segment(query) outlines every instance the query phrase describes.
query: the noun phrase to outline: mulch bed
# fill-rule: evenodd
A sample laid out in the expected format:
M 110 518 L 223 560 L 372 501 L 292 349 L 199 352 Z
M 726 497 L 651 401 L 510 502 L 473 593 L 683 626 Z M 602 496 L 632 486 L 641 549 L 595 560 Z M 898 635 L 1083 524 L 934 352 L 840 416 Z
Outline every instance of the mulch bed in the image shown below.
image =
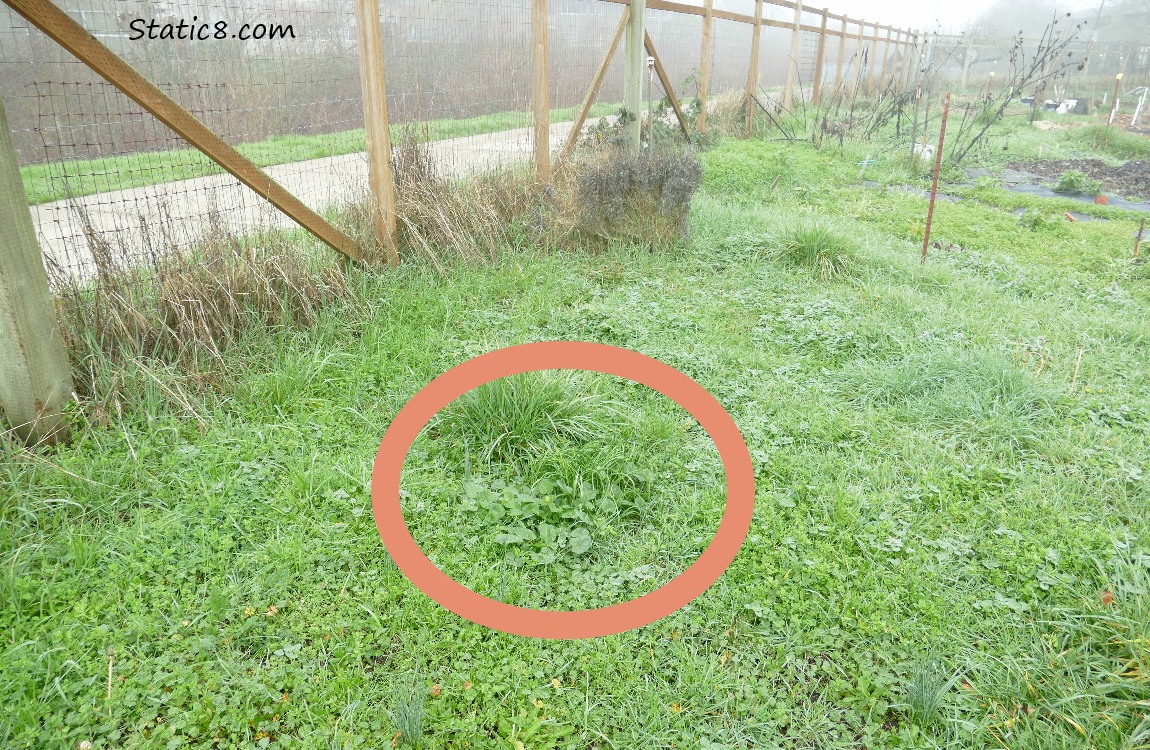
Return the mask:
M 1129 199 L 1150 200 L 1150 161 L 1140 160 L 1132 160 L 1119 167 L 1112 167 L 1095 159 L 1011 163 L 1009 168 L 1038 175 L 1056 182 L 1064 172 L 1076 170 L 1084 173 L 1093 179 L 1100 181 L 1104 192 L 1116 194 Z

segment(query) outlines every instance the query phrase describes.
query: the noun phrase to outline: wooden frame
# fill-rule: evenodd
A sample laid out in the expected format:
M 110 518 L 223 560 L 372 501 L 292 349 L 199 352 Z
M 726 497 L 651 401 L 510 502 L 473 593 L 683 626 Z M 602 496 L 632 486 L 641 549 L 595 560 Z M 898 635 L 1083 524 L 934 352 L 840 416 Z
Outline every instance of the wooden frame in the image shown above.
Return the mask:
M 559 161 L 563 162 L 568 158 L 578 139 L 583 126 L 604 82 L 607 71 L 628 26 L 631 9 L 626 6 L 621 17 L 612 40 L 597 70 L 578 114 L 575 119 L 571 130 L 559 156 Z
M 327 245 L 355 261 L 363 260 L 362 251 L 351 238 L 333 226 L 231 146 L 99 41 L 78 23 L 49 0 L 3 0 L 6 4 L 192 145 Z
M 399 265 L 396 229 L 394 175 L 392 170 L 390 128 L 387 104 L 378 0 L 356 0 L 357 26 L 366 147 L 369 173 L 369 187 L 375 204 L 372 214 L 377 237 L 386 250 L 392 265 Z
M 759 66 L 762 20 L 763 4 L 764 0 L 756 0 L 756 21 L 753 32 L 744 106 L 745 112 L 746 132 L 749 137 L 753 129 L 753 116 L 759 78 Z
M 713 0 L 705 0 L 704 7 L 704 17 L 702 33 L 700 56 L 700 77 L 698 85 L 699 112 L 697 118 L 696 128 L 699 133 L 705 132 L 706 125 L 710 74 L 713 54 L 712 39 L 714 19 L 713 10 Z
M 812 93 L 812 103 L 817 105 L 821 97 L 822 88 L 824 73 L 823 69 L 826 43 L 827 19 L 828 9 L 825 8 L 820 11 L 822 18 L 816 53 L 815 69 Z
M 532 11 L 531 24 L 533 41 L 531 58 L 533 71 L 532 94 L 534 113 L 534 157 L 537 182 L 543 186 L 551 183 L 550 128 L 549 52 L 548 29 L 548 0 L 532 0 Z

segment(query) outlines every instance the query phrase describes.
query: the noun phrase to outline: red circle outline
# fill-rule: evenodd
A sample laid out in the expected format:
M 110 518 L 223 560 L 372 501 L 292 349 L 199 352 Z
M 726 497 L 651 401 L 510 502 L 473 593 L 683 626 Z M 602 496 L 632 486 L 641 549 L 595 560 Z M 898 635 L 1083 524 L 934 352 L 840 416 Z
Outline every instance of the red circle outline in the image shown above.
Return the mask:
M 690 377 L 654 358 L 626 349 L 591 342 L 553 341 L 512 346 L 475 357 L 440 375 L 412 397 L 396 416 L 383 437 L 373 467 L 371 487 L 373 513 L 383 543 L 400 570 L 430 598 L 461 617 L 493 629 L 520 636 L 553 639 L 576 639 L 611 635 L 647 625 L 687 605 L 714 583 L 733 561 L 751 526 L 756 482 L 749 451 L 735 423 L 714 397 Z M 679 404 L 700 423 L 717 447 L 726 473 L 727 495 L 723 517 L 715 535 L 703 554 L 679 576 L 644 596 L 602 608 L 571 611 L 547 611 L 517 607 L 482 596 L 452 579 L 435 566 L 414 540 L 404 518 L 400 500 L 400 480 L 406 454 L 422 429 L 443 407 L 465 393 L 493 380 L 521 373 L 549 369 L 593 371 L 622 377 L 648 386 Z

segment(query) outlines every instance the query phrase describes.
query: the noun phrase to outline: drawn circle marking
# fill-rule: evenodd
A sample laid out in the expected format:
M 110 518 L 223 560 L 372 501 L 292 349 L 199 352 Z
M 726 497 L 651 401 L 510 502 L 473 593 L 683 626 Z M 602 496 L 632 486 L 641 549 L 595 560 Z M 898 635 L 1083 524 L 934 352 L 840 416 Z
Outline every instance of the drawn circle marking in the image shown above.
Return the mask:
M 446 371 L 418 392 L 398 413 L 382 439 L 373 467 L 371 487 L 373 511 L 380 536 L 395 563 L 414 585 L 443 607 L 468 620 L 493 629 L 520 636 L 551 639 L 591 638 L 619 633 L 647 625 L 689 604 L 716 581 L 733 561 L 751 526 L 755 491 L 754 472 L 748 449 L 735 423 L 713 396 L 682 372 L 651 357 L 622 348 L 589 342 L 556 341 L 518 345 L 483 354 Z M 618 376 L 643 384 L 675 401 L 696 419 L 716 445 L 726 474 L 727 493 L 725 511 L 715 536 L 700 557 L 679 576 L 642 597 L 597 609 L 569 611 L 544 611 L 513 606 L 478 594 L 449 577 L 433 564 L 413 538 L 403 516 L 400 498 L 400 479 L 407 452 L 423 428 L 444 406 L 470 390 L 499 378 L 527 372 L 552 369 L 593 371 Z

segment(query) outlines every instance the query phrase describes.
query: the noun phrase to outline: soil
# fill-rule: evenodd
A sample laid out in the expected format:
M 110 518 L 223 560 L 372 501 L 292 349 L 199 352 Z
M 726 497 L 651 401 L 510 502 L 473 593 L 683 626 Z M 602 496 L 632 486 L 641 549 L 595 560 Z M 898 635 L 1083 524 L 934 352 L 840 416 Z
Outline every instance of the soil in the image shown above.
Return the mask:
M 1095 159 L 1065 160 L 1011 163 L 1009 168 L 1041 176 L 1056 182 L 1064 172 L 1076 170 L 1084 173 L 1093 179 L 1100 181 L 1104 192 L 1115 194 L 1128 198 L 1150 200 L 1150 161 L 1140 160 L 1132 160 L 1119 167 L 1113 167 Z

